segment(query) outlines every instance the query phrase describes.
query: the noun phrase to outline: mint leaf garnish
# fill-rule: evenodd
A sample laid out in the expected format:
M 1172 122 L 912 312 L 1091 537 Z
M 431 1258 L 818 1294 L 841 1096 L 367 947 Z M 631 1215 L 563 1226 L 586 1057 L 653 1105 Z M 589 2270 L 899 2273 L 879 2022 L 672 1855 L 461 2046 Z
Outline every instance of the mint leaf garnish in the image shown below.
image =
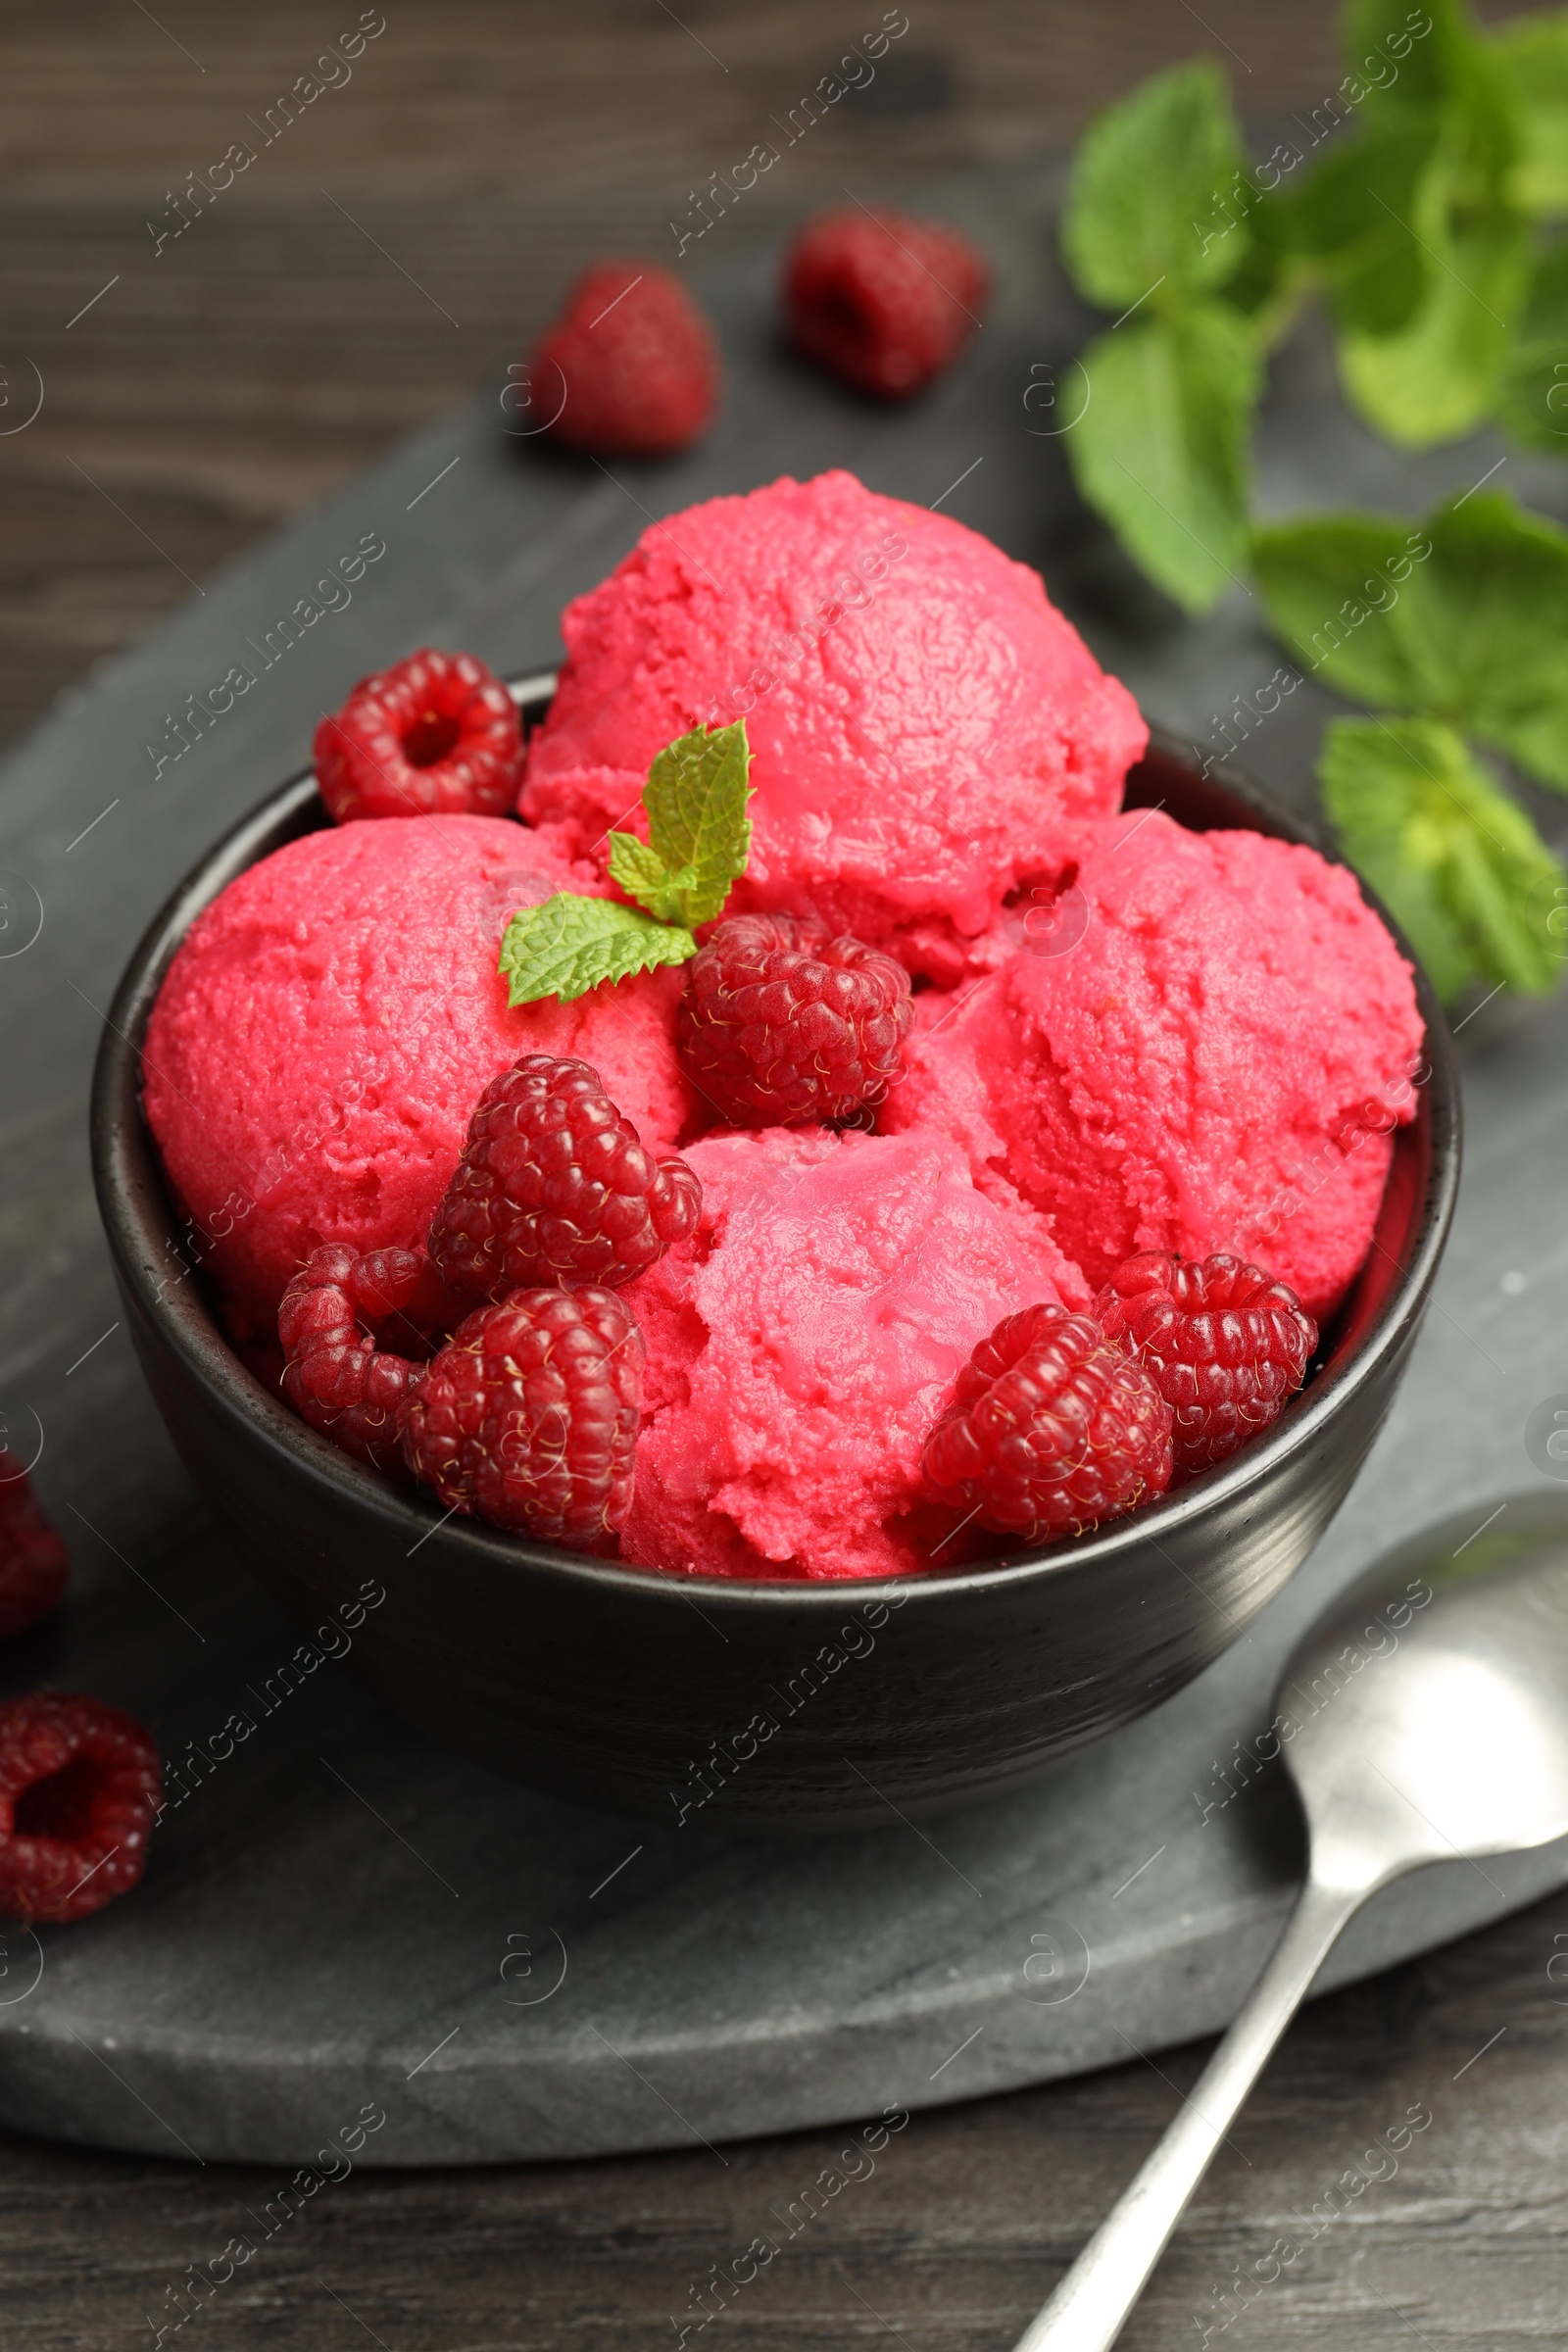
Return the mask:
M 1144 570 L 1191 612 L 1204 612 L 1241 580 L 1248 553 L 1249 426 L 1261 373 L 1256 335 L 1234 310 L 1207 299 L 1175 318 L 1135 319 L 1101 337 L 1084 357 L 1091 392 L 1088 408 L 1065 441 L 1079 488 L 1107 518 Z
M 1529 995 L 1548 994 L 1562 974 L 1562 943 L 1555 935 L 1554 920 L 1568 902 L 1568 875 L 1542 841 L 1528 815 L 1494 783 L 1454 730 L 1436 720 L 1406 717 L 1388 721 L 1335 720 L 1327 731 L 1319 771 L 1326 806 L 1348 858 L 1392 908 L 1444 1000 L 1452 1004 L 1473 980 L 1490 979 Z
M 613 880 L 658 921 L 675 921 L 682 911 L 681 893 L 673 884 L 667 864 L 656 850 L 633 835 L 612 831 L 609 837 L 609 869 Z
M 721 910 L 731 883 L 745 870 L 752 833 L 748 817 L 750 755 L 744 719 L 719 729 L 692 731 L 662 751 L 653 761 L 643 798 L 649 820 L 649 845 L 623 834 L 611 835 L 611 870 L 614 879 L 657 917 L 695 926 L 713 918 Z
M 550 996 L 566 1002 L 607 981 L 618 981 L 644 969 L 681 963 L 697 954 L 696 928 L 720 913 L 732 883 L 744 871 L 751 842 L 748 740 L 744 720 L 710 731 L 696 729 L 658 754 L 643 794 L 651 841 L 613 830 L 609 836 L 611 876 L 644 909 L 565 892 L 513 914 L 503 939 L 499 962 L 514 1007 Z
M 519 909 L 509 921 L 501 946 L 499 968 L 509 982 L 510 1004 L 514 1007 L 552 996 L 566 1002 L 607 981 L 616 982 L 640 970 L 685 961 L 696 953 L 696 941 L 687 929 L 666 925 L 612 901 L 560 893 L 538 906 Z

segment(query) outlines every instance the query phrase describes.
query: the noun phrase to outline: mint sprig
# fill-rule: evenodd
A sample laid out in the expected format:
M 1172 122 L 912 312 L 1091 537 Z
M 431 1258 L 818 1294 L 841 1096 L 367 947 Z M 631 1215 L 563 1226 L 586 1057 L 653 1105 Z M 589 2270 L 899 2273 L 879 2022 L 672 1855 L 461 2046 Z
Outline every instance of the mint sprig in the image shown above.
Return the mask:
M 682 963 L 697 953 L 696 928 L 720 913 L 733 881 L 745 870 L 751 840 L 748 744 L 744 719 L 717 730 L 693 730 L 657 755 L 643 792 L 650 841 L 616 830 L 610 834 L 610 875 L 639 906 L 564 892 L 513 914 L 503 938 L 499 962 L 513 1007 L 553 997 L 564 1003 L 646 969 Z

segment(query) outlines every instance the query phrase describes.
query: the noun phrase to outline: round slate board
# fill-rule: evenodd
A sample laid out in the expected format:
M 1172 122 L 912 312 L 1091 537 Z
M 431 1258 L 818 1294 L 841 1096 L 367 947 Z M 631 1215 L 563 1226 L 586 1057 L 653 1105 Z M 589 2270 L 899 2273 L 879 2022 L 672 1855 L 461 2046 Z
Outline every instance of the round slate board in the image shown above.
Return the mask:
M 854 404 L 775 351 L 765 269 L 710 282 L 731 368 L 726 416 L 705 449 L 664 468 L 581 466 L 507 437 L 497 399 L 433 427 L 212 585 L 200 604 L 67 700 L 0 774 L 0 864 L 18 919 L 0 941 L 7 1085 L 0 1135 L 0 1411 L 76 1556 L 74 1592 L 59 1623 L 8 1648 L 5 1687 L 88 1687 L 155 1723 L 176 1777 L 143 1888 L 82 1927 L 5 1934 L 0 1958 L 0 2125 L 168 2155 L 302 2163 L 368 2129 L 360 2163 L 475 2162 L 680 2145 L 950 2100 L 1096 2066 L 1218 2028 L 1232 2014 L 1278 1928 L 1299 1865 L 1299 1824 L 1280 1774 L 1237 1761 L 1264 1721 L 1281 1658 L 1329 1594 L 1392 1541 L 1453 1509 L 1482 1520 L 1532 1480 L 1524 1423 L 1560 1381 L 1567 1255 L 1544 1172 L 1568 1157 L 1568 1007 L 1496 1029 L 1469 1067 L 1466 1190 L 1434 1310 L 1400 1399 L 1338 1525 L 1288 1592 L 1200 1681 L 1140 1724 L 1068 1760 L 1032 1789 L 936 1822 L 823 1841 L 765 1841 L 628 1825 L 537 1796 L 420 1742 L 357 1690 L 338 1637 L 286 1621 L 236 1569 L 175 1465 L 121 1330 L 87 1183 L 83 1103 L 101 1007 L 132 941 L 192 856 L 301 760 L 312 722 L 359 674 L 421 641 L 469 646 L 511 672 L 552 662 L 561 603 L 602 575 L 653 515 L 784 472 L 846 464 L 875 487 L 941 504 L 1033 563 L 1152 711 L 1221 750 L 1215 713 L 1270 678 L 1279 658 L 1243 594 L 1200 629 L 1178 621 L 1142 588 L 1071 496 L 1059 449 L 1022 394 L 1074 347 L 1085 323 L 1043 262 L 1051 185 L 1045 176 L 944 192 L 998 255 L 1008 296 L 970 362 L 920 407 L 892 415 Z M 1344 417 L 1320 347 L 1291 347 L 1261 435 L 1264 505 L 1275 513 L 1334 497 L 1420 509 L 1442 488 L 1480 477 L 1502 445 L 1400 462 Z M 1568 1879 L 1568 1847 L 1510 1862 L 1431 1870 L 1369 1906 L 1324 1976 L 1339 1984 L 1475 1926 Z M 166 716 L 214 682 L 367 533 L 386 543 L 344 606 L 277 653 L 252 692 L 176 760 Z M 1242 752 L 1299 807 L 1326 697 L 1303 686 Z M 1561 476 L 1512 457 L 1514 487 L 1561 512 Z

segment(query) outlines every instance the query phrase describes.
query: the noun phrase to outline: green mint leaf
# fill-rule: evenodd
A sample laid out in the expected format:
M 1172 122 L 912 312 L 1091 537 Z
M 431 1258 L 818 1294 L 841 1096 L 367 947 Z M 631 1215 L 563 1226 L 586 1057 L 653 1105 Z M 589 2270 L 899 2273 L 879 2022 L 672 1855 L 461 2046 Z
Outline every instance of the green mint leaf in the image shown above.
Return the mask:
M 1236 270 L 1246 238 L 1246 165 L 1223 73 L 1212 60 L 1177 67 L 1145 81 L 1092 123 L 1077 151 L 1064 208 L 1061 244 L 1073 279 L 1088 298 L 1117 312 L 1151 295 L 1160 280 L 1166 308 L 1185 291 L 1214 286 Z
M 1396 916 L 1444 1001 L 1453 1004 L 1472 980 L 1487 978 L 1528 995 L 1547 995 L 1561 978 L 1563 943 L 1554 936 L 1553 922 L 1568 900 L 1568 878 L 1526 815 L 1476 762 L 1459 735 L 1437 720 L 1404 718 L 1391 721 L 1336 720 L 1328 728 L 1318 771 L 1325 802 L 1347 857 Z
M 714 918 L 721 909 L 731 885 L 745 870 L 751 843 L 749 767 L 751 759 L 745 720 L 710 731 L 697 729 L 663 749 L 653 761 L 644 794 L 652 848 L 666 867 L 670 887 L 679 894 L 677 910 L 683 923 L 694 926 Z
M 1568 239 L 1564 239 L 1539 257 L 1531 289 L 1505 359 L 1496 411 L 1497 420 L 1521 445 L 1568 458 Z M 1564 148 L 1564 165 L 1568 171 L 1568 147 Z
M 1486 43 L 1518 123 L 1519 143 L 1511 182 L 1513 199 L 1536 217 L 1553 217 L 1568 211 L 1568 10 L 1525 17 L 1499 26 Z
M 1544 783 L 1568 791 L 1568 532 L 1522 510 L 1507 496 L 1484 490 L 1439 510 L 1425 524 L 1435 553 L 1411 580 L 1412 598 L 1394 617 L 1413 651 L 1418 646 L 1428 684 L 1427 708 L 1443 710 L 1510 756 L 1521 767 Z
M 560 892 L 540 906 L 521 908 L 510 919 L 500 949 L 499 969 L 509 983 L 510 1003 L 514 1007 L 550 997 L 569 1002 L 604 982 L 616 982 L 642 969 L 682 962 L 696 954 L 696 942 L 689 930 L 665 925 L 613 902 Z
M 610 837 L 609 871 L 615 882 L 659 922 L 678 922 L 683 911 L 684 895 L 677 877 L 673 877 L 660 853 L 635 836 L 612 830 Z
M 1178 319 L 1137 318 L 1100 338 L 1083 357 L 1091 392 L 1082 418 L 1064 440 L 1080 491 L 1112 524 L 1128 551 L 1156 583 L 1192 613 L 1206 611 L 1240 581 L 1247 560 L 1250 424 L 1262 371 L 1255 333 L 1235 311 L 1205 300 Z
M 1500 62 L 1454 0 L 1404 10 L 1393 0 L 1357 0 L 1347 17 L 1347 74 L 1335 105 L 1359 109 L 1359 127 L 1336 145 L 1296 195 L 1298 236 L 1323 271 L 1341 334 L 1340 363 L 1348 397 L 1375 429 L 1403 446 L 1421 448 L 1463 435 L 1490 412 L 1528 263 L 1528 220 L 1513 192 L 1523 138 L 1518 114 Z
M 1462 0 L 1425 0 L 1417 7 L 1404 0 L 1352 0 L 1343 21 L 1343 51 L 1348 76 L 1364 85 L 1363 102 L 1377 115 L 1436 107 L 1453 101 L 1476 103 L 1477 87 L 1488 74 L 1489 61 Z
M 1441 126 L 1437 116 L 1402 117 L 1341 138 L 1301 183 L 1284 192 L 1297 246 L 1323 273 L 1338 324 L 1368 333 L 1391 333 L 1404 327 L 1419 307 L 1426 289 L 1426 260 L 1406 225 L 1414 215 L 1417 187 L 1438 146 Z
M 1568 533 L 1495 492 L 1478 491 L 1441 507 L 1420 525 L 1376 515 L 1325 515 L 1258 531 L 1253 542 L 1254 567 L 1271 622 L 1304 666 L 1344 694 L 1439 717 L 1496 746 L 1538 780 L 1568 791 Z
M 1316 515 L 1259 529 L 1252 539 L 1253 571 L 1271 625 L 1306 671 L 1345 696 L 1398 710 L 1430 704 L 1426 663 L 1412 661 L 1404 633 L 1391 627 L 1393 613 L 1412 595 L 1415 570 L 1431 554 L 1431 540 L 1419 526 L 1392 516 L 1355 513 Z
M 1277 187 L 1260 193 L 1246 214 L 1247 237 L 1233 240 L 1240 249 L 1235 269 L 1215 290 L 1219 299 L 1249 318 L 1264 347 L 1274 345 L 1293 322 L 1300 296 L 1308 288 L 1312 266 L 1302 247 L 1293 206 Z M 1281 169 L 1271 157 L 1270 168 Z
M 1343 329 L 1339 353 L 1342 377 L 1350 402 L 1377 431 L 1400 446 L 1417 449 L 1459 438 L 1484 420 L 1494 405 L 1509 339 L 1509 321 L 1521 303 L 1529 265 L 1529 224 L 1501 196 L 1473 189 L 1469 161 L 1446 135 L 1418 178 L 1409 210 L 1392 224 L 1407 237 L 1417 298 L 1399 325 L 1368 331 L 1352 319 L 1344 301 L 1337 303 Z

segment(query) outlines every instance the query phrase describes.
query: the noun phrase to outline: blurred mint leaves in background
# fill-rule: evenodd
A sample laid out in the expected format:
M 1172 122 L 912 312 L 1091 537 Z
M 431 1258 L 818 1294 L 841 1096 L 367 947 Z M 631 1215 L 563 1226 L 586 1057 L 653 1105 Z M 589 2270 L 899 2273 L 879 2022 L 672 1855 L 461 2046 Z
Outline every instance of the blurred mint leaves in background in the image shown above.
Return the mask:
M 1206 612 L 1245 568 L 1251 424 L 1267 355 L 1309 295 L 1322 295 L 1334 323 L 1342 381 L 1352 408 L 1384 437 L 1414 450 L 1458 438 L 1493 417 L 1523 444 L 1568 454 L 1568 240 L 1549 230 L 1568 211 L 1568 9 L 1482 34 L 1456 0 L 1354 0 L 1346 17 L 1347 73 L 1292 138 L 1255 166 L 1248 161 L 1222 69 L 1204 59 L 1147 80 L 1091 125 L 1076 154 L 1062 223 L 1062 253 L 1079 291 L 1119 318 L 1083 355 L 1092 389 L 1088 410 L 1066 446 L 1080 486 L 1148 574 L 1190 612 Z
M 1063 248 L 1074 281 L 1090 299 L 1123 316 L 1082 355 L 1092 389 L 1089 405 L 1067 444 L 1078 484 L 1152 578 L 1191 612 L 1206 611 L 1237 579 L 1247 552 L 1251 419 L 1263 376 L 1255 324 L 1224 297 L 1223 286 L 1244 261 L 1250 241 L 1215 220 L 1216 200 L 1245 179 L 1245 157 L 1221 70 L 1202 60 L 1148 80 L 1091 126 L 1077 153 L 1062 224 Z
M 1327 728 L 1319 770 L 1325 804 L 1347 855 L 1399 921 L 1445 1003 L 1454 1003 L 1472 983 L 1486 979 L 1531 996 L 1550 993 L 1562 973 L 1550 927 L 1553 910 L 1568 904 L 1568 880 L 1527 815 L 1478 763 L 1459 732 L 1438 719 L 1406 717 L 1390 720 L 1334 719 Z
M 1568 793 L 1568 534 L 1495 493 L 1476 492 L 1443 504 L 1422 523 L 1368 514 L 1320 514 L 1258 530 L 1251 545 L 1255 577 L 1273 627 L 1301 662 L 1339 693 L 1397 715 L 1330 722 L 1319 769 L 1326 808 L 1349 858 L 1395 911 L 1446 1002 L 1484 978 L 1527 994 L 1548 994 L 1561 974 L 1568 877 L 1527 815 L 1479 761 L 1469 738 L 1503 754 L 1534 780 Z
M 1260 163 L 1248 160 L 1223 69 L 1204 59 L 1154 75 L 1092 123 L 1075 156 L 1062 220 L 1062 252 L 1076 286 L 1115 319 L 1083 353 L 1089 401 L 1065 446 L 1079 487 L 1149 577 L 1191 614 L 1206 612 L 1251 569 L 1277 633 L 1327 686 L 1391 715 L 1332 722 L 1318 772 L 1345 853 L 1396 912 L 1447 1002 L 1483 980 L 1537 994 L 1554 987 L 1568 954 L 1568 878 L 1528 815 L 1481 762 L 1478 745 L 1503 755 L 1533 780 L 1568 793 L 1568 536 L 1497 495 L 1470 492 L 1418 525 L 1377 514 L 1329 514 L 1254 531 L 1250 519 L 1250 442 L 1268 356 L 1309 298 L 1326 305 L 1348 403 L 1383 438 L 1413 451 L 1451 442 L 1492 420 L 1523 447 L 1568 455 L 1568 8 L 1481 30 L 1459 0 L 1350 0 L 1344 17 L 1346 72 L 1336 88 Z

